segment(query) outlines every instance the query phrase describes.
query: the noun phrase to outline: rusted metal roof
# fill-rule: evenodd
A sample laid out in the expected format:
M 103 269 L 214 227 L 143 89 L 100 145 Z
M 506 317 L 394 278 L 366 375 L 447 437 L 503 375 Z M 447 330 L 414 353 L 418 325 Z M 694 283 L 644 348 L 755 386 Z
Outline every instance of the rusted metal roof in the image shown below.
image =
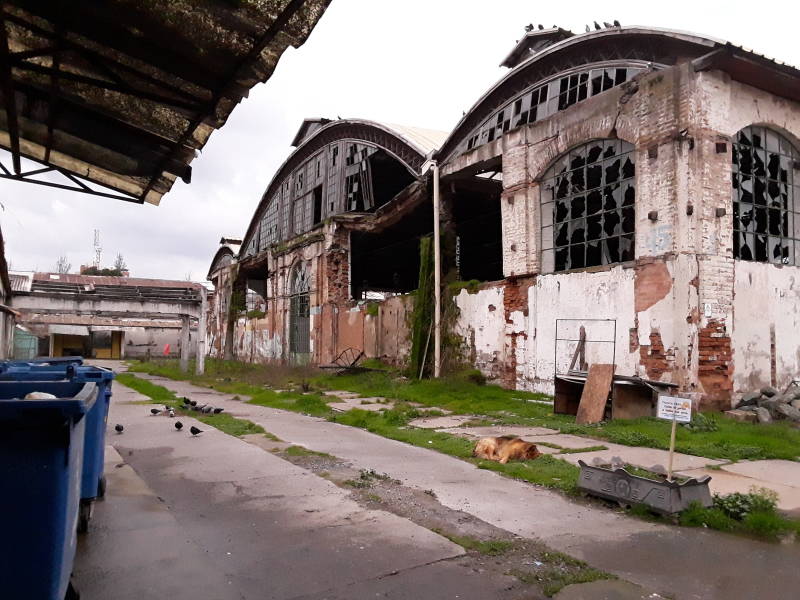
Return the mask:
M 12 293 L 27 292 L 31 291 L 33 280 L 33 272 L 10 272 L 9 275 Z
M 43 282 L 69 284 L 103 286 L 132 287 L 154 287 L 199 289 L 203 284 L 187 281 L 124 277 L 81 275 L 37 272 L 32 275 L 34 284 Z
M 298 47 L 306 40 L 331 0 L 148 0 L 108 0 L 104 2 L 72 2 L 29 0 L 12 0 L 2 4 L 0 35 L 0 104 L 0 146 L 11 152 L 11 164 L 3 165 L 0 176 L 133 201 L 157 204 L 178 177 L 188 182 L 191 177 L 190 163 L 215 129 L 222 127 L 233 109 L 255 84 L 268 80 L 283 52 L 290 46 Z M 45 166 L 24 171 L 24 157 Z

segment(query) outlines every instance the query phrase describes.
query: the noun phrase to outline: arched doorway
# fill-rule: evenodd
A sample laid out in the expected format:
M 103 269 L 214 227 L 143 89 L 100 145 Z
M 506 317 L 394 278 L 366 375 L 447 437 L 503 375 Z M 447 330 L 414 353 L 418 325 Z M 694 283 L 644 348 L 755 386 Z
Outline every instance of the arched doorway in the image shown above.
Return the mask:
M 310 351 L 310 342 L 309 279 L 305 263 L 300 261 L 292 269 L 289 282 L 290 302 L 289 337 L 289 351 L 294 362 L 308 362 Z

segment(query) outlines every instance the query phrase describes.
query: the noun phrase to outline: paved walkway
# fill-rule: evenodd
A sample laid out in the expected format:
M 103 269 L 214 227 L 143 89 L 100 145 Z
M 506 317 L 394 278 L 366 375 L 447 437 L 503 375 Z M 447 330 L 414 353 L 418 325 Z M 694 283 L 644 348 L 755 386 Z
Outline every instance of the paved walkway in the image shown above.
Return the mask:
M 228 413 L 254 421 L 285 441 L 342 458 L 357 467 L 384 472 L 418 489 L 432 490 L 445 506 L 470 513 L 492 524 L 522 536 L 540 539 L 552 547 L 587 561 L 592 565 L 674 598 L 710 599 L 784 599 L 800 588 L 800 546 L 771 544 L 709 531 L 673 527 L 644 522 L 598 506 L 570 500 L 555 492 L 509 479 L 448 456 L 386 439 L 361 430 L 294 413 L 257 406 L 234 400 L 233 396 L 171 380 L 149 376 L 151 380 L 172 390 L 177 394 L 224 407 Z
M 425 528 L 388 512 L 364 508 L 351 499 L 348 491 L 251 444 L 207 426 L 190 417 L 181 417 L 185 430 L 174 430 L 174 419 L 151 416 L 147 405 L 130 403 L 148 399 L 116 383 L 108 422 L 107 497 L 97 502 L 89 533 L 82 536 L 73 576 L 84 600 L 266 600 L 344 600 L 381 597 L 406 600 L 431 599 L 520 599 L 521 588 L 513 577 L 474 572 L 460 563 L 464 549 Z M 205 430 L 196 438 L 186 430 L 193 424 Z M 117 422 L 126 426 L 119 436 L 112 429 Z

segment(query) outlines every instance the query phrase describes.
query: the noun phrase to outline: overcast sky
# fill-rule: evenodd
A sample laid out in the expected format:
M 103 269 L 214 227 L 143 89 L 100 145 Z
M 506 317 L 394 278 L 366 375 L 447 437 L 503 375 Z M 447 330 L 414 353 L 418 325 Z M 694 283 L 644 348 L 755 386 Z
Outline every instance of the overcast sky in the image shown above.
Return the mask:
M 728 40 L 799 67 L 798 21 L 800 6 L 795 0 L 645 2 L 641 0 L 606 3 L 597 1 L 541 2 L 510 0 L 334 0 L 304 46 L 286 51 L 270 81 L 251 90 L 250 96 L 236 108 L 224 128 L 213 133 L 201 156 L 193 162 L 193 181 L 189 186 L 178 181 L 158 206 L 137 205 L 0 179 L 0 222 L 6 241 L 6 255 L 13 270 L 54 270 L 58 257 L 65 254 L 75 270 L 93 259 L 93 229 L 100 229 L 104 266 L 111 266 L 117 253 L 122 253 L 133 276 L 203 280 L 222 235 L 242 237 L 263 190 L 291 149 L 289 143 L 304 117 L 356 117 L 449 131 L 482 93 L 507 71 L 497 66 L 521 36 L 526 23 L 554 24 L 583 33 L 586 22 L 619 20 L 624 25 L 645 25 L 685 30 Z

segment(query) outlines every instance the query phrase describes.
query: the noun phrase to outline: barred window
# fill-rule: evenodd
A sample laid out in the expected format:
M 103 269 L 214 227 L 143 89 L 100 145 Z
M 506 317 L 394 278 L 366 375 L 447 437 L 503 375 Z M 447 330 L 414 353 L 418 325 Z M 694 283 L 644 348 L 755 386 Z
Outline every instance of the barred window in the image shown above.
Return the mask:
M 800 197 L 800 172 L 798 168 L 800 152 L 783 136 L 765 127 L 749 126 L 738 132 L 734 138 L 732 158 L 733 242 L 733 258 L 779 264 L 800 265 L 800 202 L 795 200 Z
M 560 158 L 552 165 L 543 178 L 541 189 L 542 253 L 542 272 L 564 271 L 631 261 L 634 257 L 635 221 L 635 159 L 633 146 L 625 141 L 608 139 L 594 141 L 575 148 Z

